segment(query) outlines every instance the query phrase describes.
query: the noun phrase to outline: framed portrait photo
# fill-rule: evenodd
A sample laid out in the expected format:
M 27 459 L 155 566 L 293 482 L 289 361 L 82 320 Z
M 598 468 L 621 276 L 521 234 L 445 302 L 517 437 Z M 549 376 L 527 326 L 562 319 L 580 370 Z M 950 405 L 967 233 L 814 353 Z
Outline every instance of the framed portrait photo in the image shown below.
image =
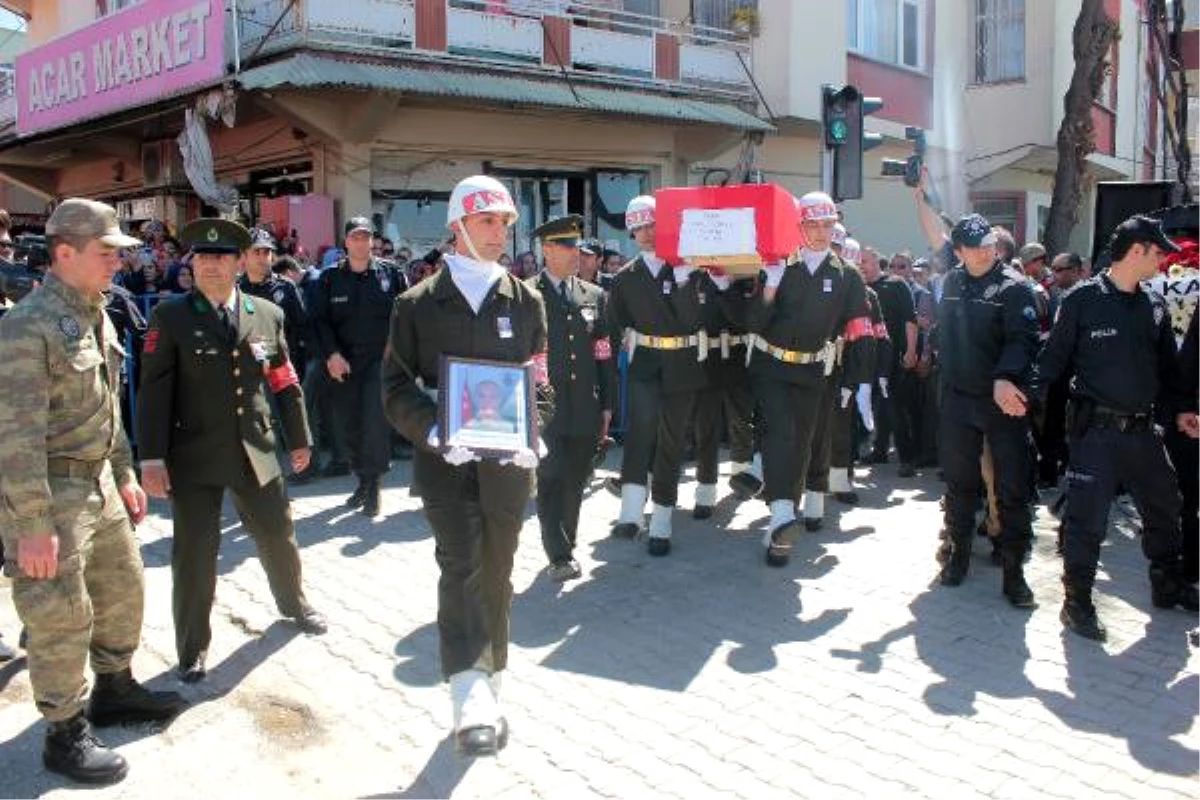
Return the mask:
M 465 447 L 484 457 L 506 458 L 520 449 L 537 449 L 538 426 L 535 408 L 535 369 L 533 363 L 521 364 L 443 355 L 440 362 L 439 425 L 445 450 L 455 446 Z

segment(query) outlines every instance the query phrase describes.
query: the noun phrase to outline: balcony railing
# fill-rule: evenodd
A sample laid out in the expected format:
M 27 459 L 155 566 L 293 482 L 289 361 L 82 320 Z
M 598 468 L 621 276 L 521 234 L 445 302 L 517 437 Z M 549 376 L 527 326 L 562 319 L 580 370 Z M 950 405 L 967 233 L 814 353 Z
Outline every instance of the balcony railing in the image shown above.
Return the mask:
M 621 2 L 567 2 L 563 0 L 238 0 L 238 48 L 244 66 L 263 57 L 301 47 L 334 50 L 381 57 L 409 54 L 451 61 L 502 64 L 518 68 L 557 72 L 564 69 L 589 78 L 684 90 L 697 89 L 744 99 L 750 96 L 751 49 L 748 40 L 726 29 L 684 23 L 623 10 Z

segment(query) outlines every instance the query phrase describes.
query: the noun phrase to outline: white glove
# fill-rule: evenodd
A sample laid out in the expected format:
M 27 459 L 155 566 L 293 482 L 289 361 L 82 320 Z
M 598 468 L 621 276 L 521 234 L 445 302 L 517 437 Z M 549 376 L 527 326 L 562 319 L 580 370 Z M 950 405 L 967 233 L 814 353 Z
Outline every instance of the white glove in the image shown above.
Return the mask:
M 723 291 L 727 290 L 731 283 L 731 278 L 728 274 L 716 275 L 710 273 L 710 278 L 719 291 Z
M 844 409 L 848 407 L 853 393 L 851 389 L 847 387 L 842 387 L 840 391 L 840 407 Z
M 676 284 L 681 284 L 687 281 L 692 272 L 697 268 L 689 265 L 684 265 L 682 266 L 677 266 L 673 268 L 674 277 Z
M 865 428 L 869 431 L 874 431 L 874 422 L 872 404 L 872 388 L 870 384 L 861 384 L 856 394 L 856 404 Z
M 441 446 L 439 428 L 436 422 L 430 429 L 426 440 L 428 445 L 435 450 L 439 450 Z
M 461 466 L 467 463 L 480 460 L 478 455 L 473 451 L 467 448 L 456 445 L 443 454 L 444 460 L 452 466 Z
M 888 378 L 884 377 L 880 377 L 879 381 L 882 397 L 886 399 L 890 397 L 889 393 L 888 382 L 889 384 Z
M 536 468 L 539 462 L 539 457 L 534 451 L 528 448 L 523 448 L 515 452 L 511 457 L 500 460 L 499 464 L 503 466 L 515 466 L 523 469 L 532 470 Z
M 781 282 L 785 271 L 787 267 L 786 263 L 782 262 L 776 265 L 763 268 L 766 275 L 766 288 L 777 288 Z

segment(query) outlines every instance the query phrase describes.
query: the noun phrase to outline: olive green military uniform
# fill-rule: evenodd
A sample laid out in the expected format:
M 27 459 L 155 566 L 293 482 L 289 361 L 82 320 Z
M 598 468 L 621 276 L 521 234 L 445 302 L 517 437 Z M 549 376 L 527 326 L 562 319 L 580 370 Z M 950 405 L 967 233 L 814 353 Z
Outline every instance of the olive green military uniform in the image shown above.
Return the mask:
M 253 538 L 280 614 L 297 619 L 310 609 L 301 586 L 301 568 L 291 511 L 275 449 L 276 444 L 266 392 L 271 390 L 277 403 L 288 451 L 311 446 L 301 389 L 287 352 L 282 311 L 271 302 L 236 292 L 228 327 L 202 292 L 197 291 L 159 303 L 152 312 L 144 347 L 137 419 L 139 454 L 145 460 L 164 459 L 170 477 L 174 535 L 172 551 L 173 607 L 177 650 L 182 667 L 203 658 L 211 639 L 210 615 L 215 593 L 221 505 L 225 489 L 231 490 L 242 522 Z
M 90 656 L 96 674 L 127 670 L 140 639 L 145 591 L 138 544 L 117 487 L 133 480 L 129 445 L 121 425 L 118 389 L 123 352 L 114 327 L 103 312 L 104 296 L 85 297 L 50 273 L 43 284 L 0 320 L 0 361 L 7 372 L 0 384 L 0 529 L 9 558 L 4 570 L 13 577 L 13 602 L 28 633 L 27 654 L 35 702 L 44 716 L 53 722 L 70 719 L 82 711 L 87 693 L 85 670 Z M 60 550 L 56 577 L 36 580 L 21 574 L 16 558 L 20 539 L 47 532 L 58 534 Z
M 551 565 L 570 561 L 574 548 L 583 496 L 602 426 L 602 412 L 612 411 L 612 400 L 616 393 L 615 368 L 607 321 L 606 294 L 598 287 L 573 275 L 560 281 L 547 271 L 526 281 L 541 293 L 545 302 L 548 331 L 548 377 L 554 392 L 554 416 L 542 434 L 548 452 L 537 468 L 537 507 L 544 549 Z M 577 246 L 582 232 L 582 217 L 572 216 L 548 222 L 533 232 L 547 242 Z
M 403 294 L 395 301 L 383 363 L 383 393 L 386 416 L 401 434 L 414 443 L 413 488 L 420 495 L 436 541 L 435 553 L 441 571 L 438 593 L 438 620 L 442 671 L 445 678 L 470 669 L 491 674 L 506 668 L 512 593 L 511 575 L 514 555 L 533 483 L 533 472 L 489 458 L 453 466 L 427 440 L 438 419 L 438 404 L 433 398 L 439 383 L 440 356 L 446 355 L 523 364 L 546 350 L 546 315 L 540 294 L 506 272 L 489 290 L 476 314 L 452 278 L 451 267 L 444 264 L 438 273 Z M 543 392 L 539 416 L 545 421 L 550 392 Z

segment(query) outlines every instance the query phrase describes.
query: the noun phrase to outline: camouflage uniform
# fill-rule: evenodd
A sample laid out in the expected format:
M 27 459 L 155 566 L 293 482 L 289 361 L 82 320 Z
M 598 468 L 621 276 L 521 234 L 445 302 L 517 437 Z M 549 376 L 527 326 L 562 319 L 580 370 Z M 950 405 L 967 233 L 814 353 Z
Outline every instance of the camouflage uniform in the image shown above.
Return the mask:
M 104 312 L 104 296 L 85 297 L 50 273 L 44 286 L 34 291 L 0 320 L 0 361 L 8 372 L 0 385 L 0 532 L 10 559 L 4 570 L 13 577 L 12 596 L 27 632 L 30 675 L 37 707 L 50 722 L 67 720 L 82 711 L 88 691 L 84 674 L 89 655 L 97 675 L 126 670 L 139 643 L 143 610 L 144 581 L 138 545 L 118 487 L 134 479 L 129 445 L 121 423 L 118 390 L 123 351 L 114 328 Z M 49 580 L 24 577 L 15 559 L 19 540 L 47 532 L 57 533 L 60 548 L 57 575 Z

